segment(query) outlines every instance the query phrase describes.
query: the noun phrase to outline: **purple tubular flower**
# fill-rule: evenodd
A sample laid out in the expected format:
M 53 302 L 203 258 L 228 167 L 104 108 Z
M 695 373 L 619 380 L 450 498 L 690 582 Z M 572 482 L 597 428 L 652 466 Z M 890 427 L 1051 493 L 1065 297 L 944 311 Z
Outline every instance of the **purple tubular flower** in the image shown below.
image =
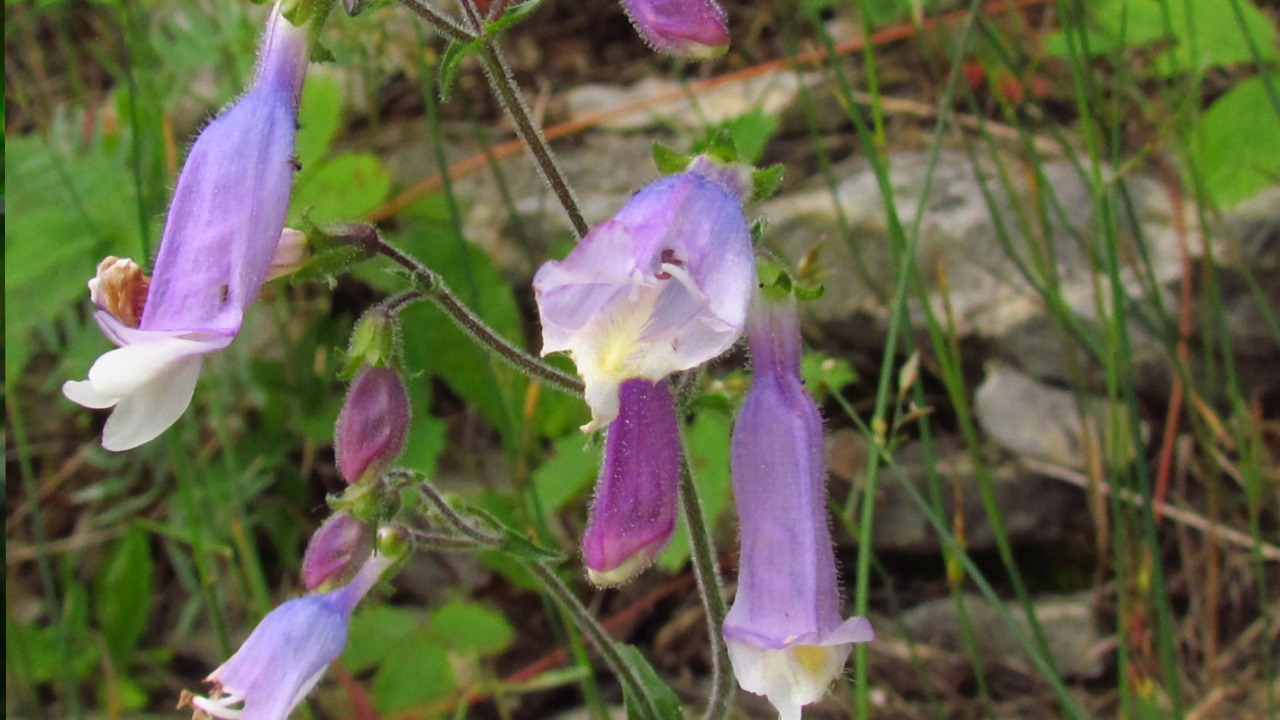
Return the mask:
M 821 416 L 799 378 L 801 346 L 794 298 L 775 303 L 758 294 L 747 327 L 754 363 L 754 380 L 733 429 L 731 467 L 740 526 L 741 548 L 737 595 L 723 627 L 736 677 L 744 690 L 766 696 L 785 720 L 799 720 L 802 706 L 819 700 L 848 658 L 851 643 L 871 641 L 875 635 L 865 618 L 842 620 L 836 568 L 827 518 Z
M 398 373 L 393 368 L 366 366 L 361 369 L 352 382 L 345 402 L 339 416 L 335 433 L 335 452 L 340 472 L 348 483 L 357 484 L 363 481 L 368 474 L 378 472 L 396 459 L 402 450 L 407 436 L 410 418 L 409 398 Z
M 374 543 L 374 532 L 371 526 L 358 520 L 350 514 L 339 512 L 331 516 L 313 535 L 308 545 L 302 564 L 302 573 L 304 584 L 309 591 L 314 591 L 327 583 L 347 580 L 358 571 L 372 550 Z
M 654 49 L 665 54 L 694 59 L 704 59 L 716 57 L 724 53 L 729 45 L 726 13 L 715 0 L 623 0 L 623 6 L 641 36 Z
M 104 429 L 103 447 L 116 451 L 130 449 L 151 440 L 175 422 L 190 403 L 204 355 L 227 347 L 239 331 L 246 308 L 254 301 L 272 263 L 289 205 L 298 104 L 308 59 L 309 29 L 291 25 L 276 9 L 269 20 L 262 41 L 257 77 L 247 94 L 207 126 L 193 144 L 176 185 L 154 270 L 139 318 L 113 312 L 102 304 L 94 316 L 106 336 L 120 347 L 101 356 L 90 369 L 87 380 L 64 383 L 63 392 L 70 400 L 90 408 L 115 408 Z M 89 284 L 96 291 L 101 275 Z
M 649 565 L 670 540 L 676 524 L 681 447 L 675 406 L 665 382 L 651 383 L 646 380 L 628 380 L 620 388 L 620 412 L 608 428 L 605 455 L 587 528 L 583 541 L 583 552 L 590 579 L 598 586 L 616 585 L 625 582 Z
M 266 616 L 234 655 L 205 679 L 217 684 L 209 697 L 195 697 L 191 703 L 211 717 L 230 720 L 284 720 L 318 682 L 330 663 L 342 654 L 352 611 L 393 561 L 380 555 L 371 557 L 356 576 L 346 585 L 329 593 L 309 595 L 285 602 Z
M 719 356 L 738 340 L 756 279 L 751 237 L 741 206 L 741 198 L 725 185 L 697 172 L 686 172 L 659 179 L 638 192 L 614 218 L 594 228 L 563 261 L 547 261 L 535 275 L 534 284 L 543 331 L 543 353 L 570 352 L 586 385 L 586 398 L 594 417 L 583 429 L 590 432 L 608 425 L 619 412 L 618 388 L 627 379 L 642 378 L 656 383 L 673 372 L 691 369 Z

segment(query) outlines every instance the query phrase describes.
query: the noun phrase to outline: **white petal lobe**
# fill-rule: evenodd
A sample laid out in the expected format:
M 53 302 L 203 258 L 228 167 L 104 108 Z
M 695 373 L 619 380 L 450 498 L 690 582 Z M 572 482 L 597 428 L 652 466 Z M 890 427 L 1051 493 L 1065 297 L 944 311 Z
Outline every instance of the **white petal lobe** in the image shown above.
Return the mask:
M 203 355 L 193 355 L 179 360 L 127 397 L 121 399 L 104 427 L 103 448 L 113 451 L 122 451 L 134 448 L 155 438 L 174 423 L 190 404 L 203 361 Z

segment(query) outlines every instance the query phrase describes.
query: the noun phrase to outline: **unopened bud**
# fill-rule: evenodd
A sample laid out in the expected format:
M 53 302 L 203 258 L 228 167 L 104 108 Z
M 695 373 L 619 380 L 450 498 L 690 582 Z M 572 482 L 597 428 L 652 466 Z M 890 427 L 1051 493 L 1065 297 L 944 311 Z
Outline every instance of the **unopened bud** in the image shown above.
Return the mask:
M 92 301 L 96 306 L 112 315 L 123 324 L 133 328 L 139 327 L 151 279 L 143 273 L 139 265 L 131 259 L 107 256 L 98 265 L 95 277 L 88 281 L 88 287 Z
M 310 592 L 326 584 L 341 585 L 351 578 L 367 560 L 374 547 L 374 533 L 371 526 L 346 513 L 339 512 L 330 517 L 313 535 L 307 547 L 302 566 L 303 582 Z
M 713 58 L 723 54 L 729 45 L 726 13 L 715 0 L 623 0 L 623 6 L 642 38 L 656 51 L 680 57 L 698 59 Z
M 312 257 L 305 233 L 286 227 L 282 232 L 265 279 L 269 281 L 292 274 L 307 264 Z
M 397 372 L 391 368 L 367 366 L 359 371 L 352 383 L 339 417 L 335 434 L 335 451 L 340 472 L 349 483 L 357 484 L 384 469 L 398 457 L 405 443 L 410 419 L 409 398 Z

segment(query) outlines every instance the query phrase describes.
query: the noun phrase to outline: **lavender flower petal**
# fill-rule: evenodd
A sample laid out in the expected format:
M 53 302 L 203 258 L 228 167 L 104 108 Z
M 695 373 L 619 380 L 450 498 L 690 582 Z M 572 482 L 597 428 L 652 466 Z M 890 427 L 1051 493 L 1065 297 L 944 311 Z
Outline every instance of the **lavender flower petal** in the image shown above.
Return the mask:
M 838 581 L 827 516 L 821 415 L 799 379 L 801 348 L 794 298 L 775 303 L 757 295 L 747 327 L 754 361 L 754 380 L 733 429 L 731 466 L 740 526 L 741 549 L 737 595 L 723 627 L 739 684 L 746 690 L 767 696 L 786 720 L 799 719 L 801 706 L 817 701 L 846 662 L 852 643 L 869 641 L 875 636 L 865 618 L 841 618 Z
M 613 219 L 593 229 L 563 261 L 545 262 L 533 279 L 543 328 L 543 353 L 570 352 L 586 385 L 586 398 L 594 416 L 584 430 L 602 429 L 618 412 L 618 387 L 627 379 L 642 378 L 655 383 L 673 372 L 691 369 L 716 357 L 731 347 L 740 335 L 755 277 L 750 234 L 738 199 L 722 185 L 699 174 L 687 172 L 657 180 L 636 194 Z
M 604 459 L 583 544 L 584 559 L 592 582 L 599 586 L 615 585 L 627 581 L 651 563 L 670 540 L 676 524 L 681 445 L 675 406 L 665 382 L 654 384 L 644 380 L 628 380 L 620 389 L 621 404 L 618 416 L 609 426 Z

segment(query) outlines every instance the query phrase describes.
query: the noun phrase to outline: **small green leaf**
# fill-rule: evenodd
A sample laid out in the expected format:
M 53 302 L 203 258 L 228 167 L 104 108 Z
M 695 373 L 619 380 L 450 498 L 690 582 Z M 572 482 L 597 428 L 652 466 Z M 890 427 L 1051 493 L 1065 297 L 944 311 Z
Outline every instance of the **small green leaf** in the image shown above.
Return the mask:
M 740 162 L 748 164 L 757 163 L 778 128 L 779 123 L 777 115 L 767 114 L 760 108 L 755 109 L 728 122 L 727 126 L 732 137 Z
M 443 102 L 448 102 L 459 65 L 467 57 L 475 53 L 482 46 L 477 39 L 465 44 L 452 39 L 441 57 L 439 68 L 439 89 L 440 97 Z
M 673 175 L 684 171 L 693 160 L 691 156 L 681 154 L 655 141 L 653 145 L 653 158 L 658 169 L 664 175 Z
M 680 700 L 668 685 L 664 682 L 641 652 L 633 646 L 616 642 L 615 647 L 626 665 L 639 680 L 643 691 L 648 697 L 656 713 L 656 719 L 641 710 L 642 706 L 632 694 L 631 689 L 624 686 L 624 697 L 628 720 L 684 720 L 684 714 Z
M 486 26 L 485 33 L 490 37 L 495 37 L 500 33 L 526 19 L 541 4 L 542 0 L 526 0 L 528 1 L 507 7 L 502 17 Z
M 1280 182 L 1280 122 L 1267 96 L 1267 90 L 1261 77 L 1255 77 L 1238 85 L 1214 103 L 1199 119 L 1191 134 L 1191 146 L 1199 155 L 1209 192 L 1220 206 L 1228 207 L 1253 196 L 1262 190 Z
M 801 376 L 806 385 L 819 401 L 832 392 L 839 392 L 857 379 L 858 375 L 848 360 L 841 358 L 828 357 L 812 351 L 803 356 L 801 366 Z

